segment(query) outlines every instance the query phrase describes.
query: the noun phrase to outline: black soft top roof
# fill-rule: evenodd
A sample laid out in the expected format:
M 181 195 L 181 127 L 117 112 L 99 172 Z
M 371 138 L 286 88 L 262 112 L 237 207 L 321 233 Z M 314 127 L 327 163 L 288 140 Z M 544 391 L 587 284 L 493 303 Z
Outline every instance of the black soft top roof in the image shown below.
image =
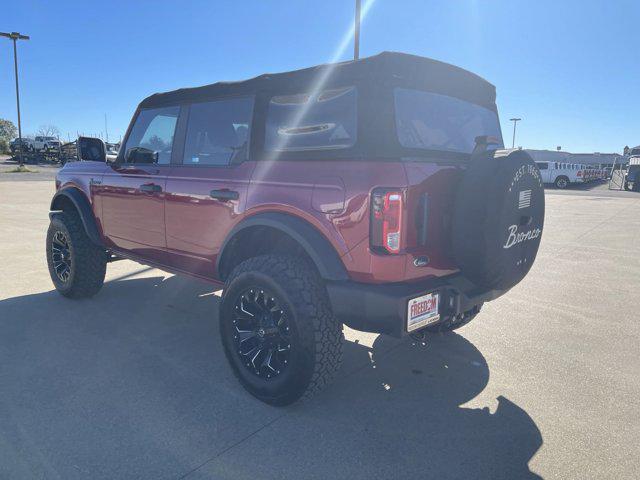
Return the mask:
M 221 82 L 194 88 L 185 88 L 149 96 L 141 102 L 140 108 L 147 108 L 205 100 L 223 96 L 249 94 L 260 92 L 287 93 L 303 93 L 310 90 L 318 80 L 326 76 L 326 87 L 357 85 L 375 85 L 402 86 L 408 88 L 416 88 L 452 96 L 495 109 L 495 87 L 484 79 L 468 71 L 446 63 L 423 57 L 395 52 L 383 52 L 377 55 L 357 60 L 331 64 L 325 64 L 299 70 L 280 73 L 264 74 L 247 80 L 234 82 Z

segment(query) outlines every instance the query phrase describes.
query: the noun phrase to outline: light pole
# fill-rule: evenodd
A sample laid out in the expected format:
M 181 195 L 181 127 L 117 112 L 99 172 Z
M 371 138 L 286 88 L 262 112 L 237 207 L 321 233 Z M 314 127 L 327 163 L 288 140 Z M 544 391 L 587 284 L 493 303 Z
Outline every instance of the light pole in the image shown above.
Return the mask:
M 0 36 L 9 38 L 13 40 L 14 54 L 15 81 L 16 89 L 17 112 L 18 124 L 19 152 L 19 165 L 22 166 L 23 162 L 22 151 L 21 120 L 20 113 L 19 90 L 18 72 L 17 49 L 17 40 L 29 40 L 30 36 L 23 35 L 17 32 L 6 33 L 4 32 L 0 32 Z
M 515 142 L 516 130 L 516 126 L 518 121 L 521 121 L 521 118 L 512 118 L 509 120 L 513 122 L 513 132 L 512 145 L 512 149 L 515 148 Z
M 361 0 L 356 0 L 355 5 L 355 14 L 354 37 L 354 60 L 359 60 L 359 39 L 360 35 L 361 5 Z

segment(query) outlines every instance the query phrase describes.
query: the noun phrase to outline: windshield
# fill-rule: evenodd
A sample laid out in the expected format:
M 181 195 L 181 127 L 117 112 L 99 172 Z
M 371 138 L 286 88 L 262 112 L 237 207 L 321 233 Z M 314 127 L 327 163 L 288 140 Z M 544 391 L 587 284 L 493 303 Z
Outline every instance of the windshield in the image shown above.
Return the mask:
M 401 145 L 408 148 L 415 148 L 429 150 L 437 150 L 470 154 L 474 149 L 476 137 L 485 135 L 495 137 L 499 140 L 498 148 L 503 148 L 500 126 L 496 112 L 484 107 L 452 97 L 429 92 L 410 89 L 396 88 L 394 91 L 396 124 L 398 139 Z

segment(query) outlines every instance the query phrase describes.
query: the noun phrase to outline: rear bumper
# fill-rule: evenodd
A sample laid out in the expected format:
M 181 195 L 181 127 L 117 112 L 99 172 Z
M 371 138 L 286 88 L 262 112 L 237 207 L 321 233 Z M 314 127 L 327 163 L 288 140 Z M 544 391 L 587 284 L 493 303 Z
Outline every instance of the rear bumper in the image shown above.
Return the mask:
M 407 335 L 406 320 L 408 301 L 418 296 L 437 291 L 440 295 L 440 315 L 442 320 L 449 316 L 466 312 L 476 306 L 501 296 L 506 291 L 480 289 L 460 275 L 431 279 L 416 283 L 404 284 L 368 284 L 350 281 L 328 282 L 327 289 L 334 313 L 339 321 L 354 329 L 362 331 L 387 334 L 398 337 Z

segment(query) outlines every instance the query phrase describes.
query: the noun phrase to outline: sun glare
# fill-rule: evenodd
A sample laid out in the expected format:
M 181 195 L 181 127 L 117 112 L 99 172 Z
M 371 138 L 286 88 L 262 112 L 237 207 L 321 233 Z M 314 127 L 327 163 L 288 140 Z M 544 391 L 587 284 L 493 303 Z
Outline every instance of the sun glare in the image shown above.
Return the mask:
M 351 26 L 345 33 L 336 49 L 328 61 L 325 68 L 321 69 L 317 79 L 315 79 L 309 91 L 305 92 L 306 100 L 291 119 L 291 123 L 287 126 L 287 130 L 301 128 L 300 124 L 311 107 L 325 87 L 335 68 L 335 64 L 340 61 L 348 47 L 349 47 L 354 39 L 355 31 L 355 25 L 353 21 Z M 284 148 L 287 140 L 287 135 L 281 135 L 272 151 L 267 156 L 268 161 L 276 160 Z M 361 25 L 366 18 L 368 13 L 376 0 L 366 0 L 361 9 Z

